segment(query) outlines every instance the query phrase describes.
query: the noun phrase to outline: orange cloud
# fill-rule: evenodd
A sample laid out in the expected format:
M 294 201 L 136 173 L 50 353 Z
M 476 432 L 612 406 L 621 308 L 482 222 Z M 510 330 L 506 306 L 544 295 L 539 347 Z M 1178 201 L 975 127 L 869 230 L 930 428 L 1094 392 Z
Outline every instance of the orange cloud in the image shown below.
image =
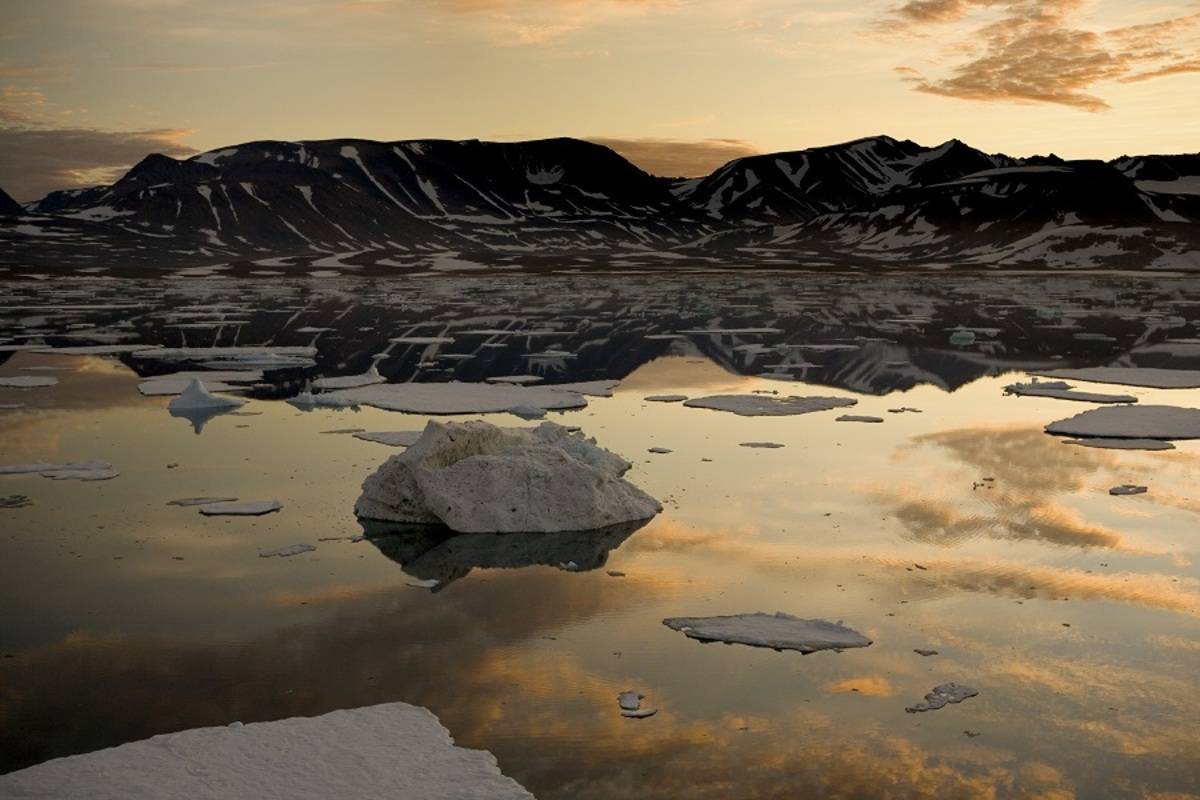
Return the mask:
M 886 32 L 921 33 L 923 28 L 964 21 L 980 8 L 1001 7 L 1003 16 L 955 39 L 944 49 L 954 56 L 982 50 L 982 54 L 955 65 L 945 77 L 927 77 L 911 67 L 901 68 L 900 74 L 916 91 L 949 97 L 990 102 L 1045 103 L 1063 105 L 1093 112 L 1109 109 L 1109 103 L 1092 91 L 1097 84 L 1111 81 L 1129 83 L 1191 72 L 1200 72 L 1200 61 L 1193 56 L 1197 42 L 1192 35 L 1200 24 L 1200 14 L 1192 14 L 1101 32 L 1074 26 L 1070 17 L 1082 7 L 1080 0 L 913 0 L 893 10 L 878 26 Z

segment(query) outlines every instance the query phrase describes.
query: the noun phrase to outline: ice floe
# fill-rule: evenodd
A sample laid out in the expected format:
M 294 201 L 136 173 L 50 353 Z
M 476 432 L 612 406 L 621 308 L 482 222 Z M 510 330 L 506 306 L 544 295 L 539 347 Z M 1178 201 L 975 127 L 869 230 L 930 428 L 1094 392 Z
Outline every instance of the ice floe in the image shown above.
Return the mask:
M 750 448 L 773 449 L 783 448 L 785 445 L 780 443 L 763 441 L 761 442 L 744 442 L 739 444 L 740 447 Z
M 162 396 L 179 395 L 187 391 L 193 381 L 200 381 L 208 392 L 245 391 L 249 386 L 237 384 L 252 384 L 263 380 L 262 370 L 240 370 L 238 371 L 187 371 L 146 378 L 138 386 L 139 392 L 145 396 Z
M 532 800 L 533 795 L 501 773 L 491 753 L 459 748 L 435 716 L 426 709 L 402 703 L 389 703 L 305 718 L 194 729 L 164 735 L 86 754 L 57 759 L 0 776 L 0 795 L 7 797 L 86 798 L 93 800 L 198 800 L 202 798 L 256 798 L 260 800 L 325 800 L 332 798 L 420 798 L 424 800 L 463 800 L 468 797 L 495 800 Z
M 313 388 L 323 391 L 327 390 L 350 389 L 385 383 L 386 379 L 377 370 L 376 366 L 372 365 L 365 373 L 357 375 L 318 378 L 312 381 Z
M 840 415 L 834 420 L 838 422 L 876 423 L 880 423 L 884 422 L 883 418 L 874 416 L 860 415 Z
M 709 617 L 685 617 L 664 619 L 663 624 L 692 638 L 702 641 L 719 641 L 727 643 L 737 643 L 780 650 L 788 649 L 807 654 L 822 650 L 836 650 L 869 646 L 872 641 L 856 631 L 842 625 L 818 619 L 803 619 L 781 612 L 771 614 L 759 613 Z
M 1061 381 L 1045 382 L 1034 381 L 1030 383 L 1016 383 L 1005 386 L 1004 390 L 1006 394 L 1021 396 L 1037 397 L 1106 404 L 1125 404 L 1139 402 L 1136 397 L 1129 395 L 1120 395 L 1089 392 L 1076 390 L 1070 385 Z
M 120 474 L 110 463 L 102 461 L 58 463 L 39 462 L 11 465 L 0 465 L 0 474 L 38 474 L 44 477 L 56 480 L 100 481 L 112 479 Z
M 563 410 L 586 407 L 587 401 L 580 393 L 555 387 L 537 386 L 533 387 L 496 384 L 450 382 L 446 383 L 419 383 L 383 384 L 314 395 L 316 405 L 366 405 L 382 409 L 408 413 L 438 415 L 504 413 L 515 407 L 526 406 L 547 410 Z
M 1046 433 L 1076 437 L 1093 437 L 1111 439 L 1200 439 L 1200 409 L 1155 405 L 1121 405 L 1093 409 L 1064 420 L 1053 422 L 1046 427 Z
M 57 385 L 59 382 L 56 377 L 35 375 L 36 376 L 0 376 L 0 388 L 17 388 L 22 389 L 45 388 Z
M 937 686 L 930 692 L 925 695 L 924 700 L 905 708 L 907 713 L 917 713 L 940 709 L 946 705 L 959 703 L 978 694 L 976 689 L 951 682 Z
M 220 503 L 232 503 L 237 501 L 238 497 L 216 497 L 198 496 L 196 497 L 186 497 L 168 501 L 167 505 L 186 507 L 190 507 Z
M 1164 389 L 1200 388 L 1200 370 L 1184 370 L 1138 367 L 1092 367 L 1088 368 L 1059 369 L 1039 372 L 1040 376 L 1101 383 Z
M 793 396 L 779 397 L 756 395 L 715 395 L 690 399 L 684 402 L 686 407 L 709 409 L 729 412 L 743 416 L 786 416 L 810 413 L 857 405 L 857 400 L 850 398 L 814 396 L 806 397 Z
M 663 395 L 650 395 L 643 398 L 649 402 L 669 403 L 682 402 L 687 400 L 689 396 L 678 394 L 667 394 Z
M 263 558 L 276 557 L 286 558 L 309 552 L 313 552 L 318 548 L 309 544 L 294 544 L 260 552 L 258 556 Z
M 394 447 L 410 447 L 421 437 L 423 431 L 412 430 L 408 431 L 372 432 L 352 432 L 353 437 L 360 440 L 382 444 Z
M 0 496 L 0 509 L 13 509 L 27 507 L 33 505 L 32 500 L 26 495 L 14 495 Z
M 1176 449 L 1174 444 L 1168 441 L 1151 439 L 1131 439 L 1101 438 L 1070 439 L 1063 440 L 1063 444 L 1075 445 L 1093 448 L 1123 450 L 1167 451 Z
M 1115 496 L 1123 496 L 1143 494 L 1148 491 L 1148 487 L 1144 486 L 1129 484 L 1123 484 L 1118 486 L 1112 487 L 1108 490 L 1109 494 Z
M 657 713 L 657 709 L 649 708 L 645 709 L 641 708 L 641 701 L 646 697 L 638 692 L 630 691 L 625 691 L 618 694 L 618 704 L 621 711 L 621 715 L 628 718 L 640 719 L 652 716 Z
M 267 501 L 217 502 L 199 506 L 199 512 L 206 516 L 217 516 L 221 515 L 236 516 L 259 516 L 281 510 L 283 506 L 279 501 L 271 500 Z
M 235 408 L 244 405 L 247 401 L 237 398 L 222 397 L 212 394 L 199 378 L 192 377 L 188 381 L 186 387 L 174 398 L 168 404 L 168 410 L 180 412 L 198 410 Z
M 547 532 L 589 530 L 649 518 L 661 511 L 661 504 L 621 477 L 630 467 L 629 462 L 552 422 L 530 429 L 504 429 L 485 422 L 447 423 L 430 422 L 419 440 L 402 454 L 393 456 L 365 481 L 354 511 L 362 519 L 417 523 L 441 523 L 458 532 Z

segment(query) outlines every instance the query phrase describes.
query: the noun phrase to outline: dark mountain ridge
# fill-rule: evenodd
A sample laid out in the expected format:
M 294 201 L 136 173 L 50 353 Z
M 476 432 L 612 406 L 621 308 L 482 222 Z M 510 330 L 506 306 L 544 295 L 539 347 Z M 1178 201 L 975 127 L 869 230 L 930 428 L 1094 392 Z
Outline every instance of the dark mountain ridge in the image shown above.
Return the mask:
M 666 179 L 649 175 L 605 146 L 567 138 L 508 143 L 438 140 L 385 142 L 345 139 L 305 142 L 256 141 L 180 159 L 149 155 L 111 186 L 53 193 L 16 211 L 21 226 L 0 225 L 0 264 L 186 265 L 257 261 L 274 266 L 402 267 L 565 264 L 749 263 L 772 266 L 845 265 L 1200 268 L 1200 155 L 1124 157 L 1113 161 L 1066 161 L 1054 155 L 1024 159 L 984 153 L 954 138 L 934 148 L 878 135 L 832 146 L 739 158 L 696 180 Z

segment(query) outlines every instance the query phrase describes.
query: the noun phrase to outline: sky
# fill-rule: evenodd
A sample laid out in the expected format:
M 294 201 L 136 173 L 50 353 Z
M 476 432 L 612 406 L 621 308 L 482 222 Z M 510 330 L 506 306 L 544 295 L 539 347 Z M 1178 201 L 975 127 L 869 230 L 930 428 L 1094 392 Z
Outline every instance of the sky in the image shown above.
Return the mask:
M 1200 0 L 467 0 L 0 0 L 0 186 L 22 202 L 56 189 L 110 182 L 149 152 L 180 156 L 256 139 L 362 138 L 388 140 L 427 138 L 511 140 L 572 136 L 605 143 L 653 174 L 695 176 L 745 154 L 802 149 L 883 133 L 932 146 L 954 137 L 986 151 L 1021 156 L 1054 152 L 1069 159 L 1200 151 Z

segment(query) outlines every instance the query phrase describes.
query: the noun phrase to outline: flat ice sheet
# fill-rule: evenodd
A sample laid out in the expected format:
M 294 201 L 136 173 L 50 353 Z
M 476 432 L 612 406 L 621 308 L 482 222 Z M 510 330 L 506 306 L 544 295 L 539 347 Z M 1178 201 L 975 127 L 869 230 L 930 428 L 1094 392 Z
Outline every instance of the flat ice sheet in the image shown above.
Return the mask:
M 420 798 L 424 800 L 464 800 L 468 799 L 529 800 L 534 796 L 501 772 L 491 753 L 459 748 L 434 715 L 426 709 L 402 703 L 390 703 L 305 718 L 187 730 L 87 754 L 57 759 L 0 777 L 0 796 L 7 798 L 88 798 L 92 800 L 227 800 L 234 797 L 261 800 L 328 800 L 332 798 Z
M 278 500 L 261 501 L 221 502 L 200 505 L 199 510 L 202 515 L 209 516 L 227 515 L 232 516 L 259 516 L 278 511 L 282 509 L 282 505 Z
M 818 619 L 803 619 L 781 612 L 775 614 L 757 613 L 710 617 L 685 617 L 664 619 L 663 624 L 692 638 L 703 641 L 717 641 L 772 648 L 777 650 L 792 649 L 805 654 L 822 650 L 868 647 L 872 641 L 856 631 L 842 625 Z
M 1070 418 L 1053 422 L 1045 428 L 1047 433 L 1077 437 L 1092 437 L 1118 439 L 1200 439 L 1200 409 L 1155 405 L 1123 405 L 1092 409 Z
M 790 396 L 781 398 L 757 395 L 714 395 L 686 400 L 683 406 L 731 412 L 743 416 L 789 416 L 823 411 L 856 405 L 858 400 L 850 398 L 814 396 L 806 397 Z
M 503 413 L 516 406 L 527 406 L 549 410 L 584 408 L 588 403 L 581 393 L 542 386 L 529 387 L 498 384 L 447 382 L 449 383 L 418 383 L 384 384 L 332 392 L 320 396 L 327 402 L 348 405 L 367 405 L 386 410 L 420 414 L 443 415 L 482 413 Z
M 1181 370 L 1139 367 L 1092 367 L 1086 368 L 1047 370 L 1036 374 L 1040 376 L 1101 383 L 1164 389 L 1183 388 L 1200 388 L 1200 370 Z

